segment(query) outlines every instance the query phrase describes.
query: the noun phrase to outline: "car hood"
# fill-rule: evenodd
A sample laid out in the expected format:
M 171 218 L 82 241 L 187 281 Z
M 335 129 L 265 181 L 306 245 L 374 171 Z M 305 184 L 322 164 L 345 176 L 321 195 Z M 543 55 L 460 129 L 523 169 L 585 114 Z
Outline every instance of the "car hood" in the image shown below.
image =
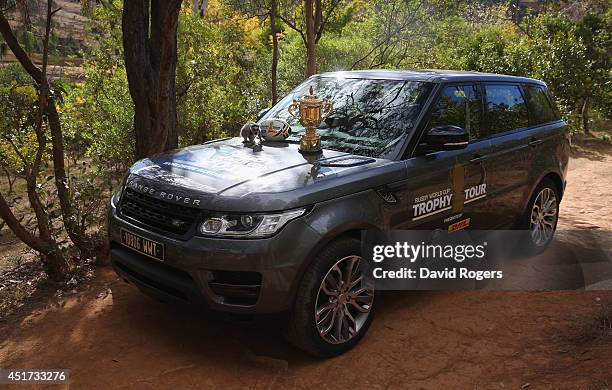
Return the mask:
M 243 145 L 240 138 L 231 138 L 180 149 L 161 154 L 139 161 L 132 167 L 126 185 L 133 190 L 174 203 L 216 211 L 253 212 L 282 210 L 303 206 L 376 187 L 402 178 L 406 171 L 403 163 L 354 155 L 328 150 L 315 157 L 306 157 L 298 152 L 298 145 L 284 142 L 264 144 L 261 151 Z

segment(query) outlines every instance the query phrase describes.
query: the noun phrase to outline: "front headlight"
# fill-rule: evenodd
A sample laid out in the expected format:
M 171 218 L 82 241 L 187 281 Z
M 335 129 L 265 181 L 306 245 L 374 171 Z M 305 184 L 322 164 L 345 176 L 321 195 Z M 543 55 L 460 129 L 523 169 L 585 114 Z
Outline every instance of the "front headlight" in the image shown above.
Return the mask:
M 200 235 L 212 237 L 243 237 L 254 238 L 271 236 L 277 232 L 288 222 L 304 214 L 307 209 L 301 208 L 278 213 L 262 214 L 222 214 L 211 216 L 206 219 L 199 225 L 198 230 Z

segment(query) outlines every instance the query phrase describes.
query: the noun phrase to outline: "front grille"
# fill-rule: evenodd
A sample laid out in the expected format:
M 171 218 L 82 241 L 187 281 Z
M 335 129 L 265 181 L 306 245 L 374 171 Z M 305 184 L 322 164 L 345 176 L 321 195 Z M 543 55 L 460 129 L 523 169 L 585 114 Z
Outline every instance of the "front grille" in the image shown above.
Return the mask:
M 189 232 L 194 225 L 200 214 L 199 210 L 192 208 L 166 202 L 137 192 L 127 187 L 123 192 L 120 204 L 120 211 L 121 215 L 146 226 L 154 230 L 168 232 L 181 236 Z

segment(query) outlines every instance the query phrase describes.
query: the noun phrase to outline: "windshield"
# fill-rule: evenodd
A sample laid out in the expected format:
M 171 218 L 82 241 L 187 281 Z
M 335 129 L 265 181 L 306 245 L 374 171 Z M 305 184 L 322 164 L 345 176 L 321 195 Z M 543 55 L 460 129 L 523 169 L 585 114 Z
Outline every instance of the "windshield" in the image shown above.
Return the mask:
M 333 105 L 333 111 L 317 129 L 323 148 L 365 156 L 381 158 L 387 158 L 414 125 L 423 104 L 431 89 L 430 83 L 400 80 L 349 79 L 330 77 L 315 77 L 305 81 L 271 109 L 262 119 L 278 118 L 287 121 L 291 127 L 292 134 L 287 141 L 298 141 L 305 130 L 297 118 L 290 115 L 287 109 L 294 99 L 298 99 L 308 93 L 309 86 L 313 86 L 318 98 L 327 98 Z

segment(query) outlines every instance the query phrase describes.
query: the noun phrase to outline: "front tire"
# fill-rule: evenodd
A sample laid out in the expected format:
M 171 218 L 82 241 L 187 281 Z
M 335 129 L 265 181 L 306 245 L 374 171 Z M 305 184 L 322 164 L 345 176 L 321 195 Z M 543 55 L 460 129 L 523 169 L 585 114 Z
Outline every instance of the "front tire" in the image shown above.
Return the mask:
M 329 357 L 341 354 L 355 346 L 368 330 L 374 315 L 374 290 L 366 260 L 361 257 L 361 246 L 358 240 L 346 237 L 342 237 L 331 242 L 319 253 L 305 274 L 299 286 L 295 303 L 292 311 L 288 329 L 289 340 L 298 347 L 317 357 Z

